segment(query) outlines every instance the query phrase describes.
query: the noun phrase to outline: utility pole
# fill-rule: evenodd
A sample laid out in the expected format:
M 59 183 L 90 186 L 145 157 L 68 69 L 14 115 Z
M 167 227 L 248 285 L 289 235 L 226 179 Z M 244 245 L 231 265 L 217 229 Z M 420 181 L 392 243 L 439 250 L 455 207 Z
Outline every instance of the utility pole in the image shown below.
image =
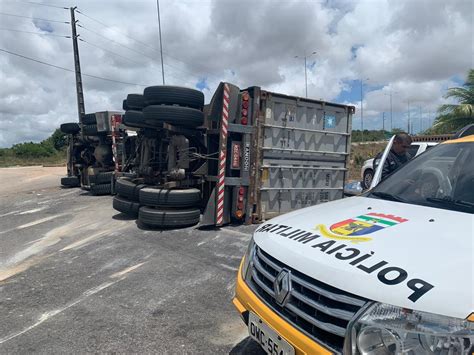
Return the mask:
M 160 13 L 159 0 L 157 0 L 157 8 L 158 20 L 159 32 L 160 50 L 161 59 L 162 75 L 162 82 L 164 86 L 165 84 L 165 80 L 164 67 L 163 56 L 162 43 L 161 26 Z
M 383 112 L 382 121 L 383 119 L 383 133 L 385 133 L 385 112 Z
M 308 54 L 307 56 L 305 51 L 303 58 L 304 58 L 305 78 L 305 96 L 307 99 L 308 95 L 308 91 L 307 76 L 307 59 L 308 57 L 316 54 L 318 52 L 314 51 L 309 55 Z M 299 56 L 295 56 L 295 58 L 300 58 Z
M 360 95 L 361 113 L 361 138 L 363 142 L 363 133 L 364 129 L 363 124 L 363 85 L 364 81 L 368 81 L 370 79 L 368 78 L 364 79 L 360 79 Z
M 423 130 L 423 126 L 422 115 L 422 108 L 423 107 L 419 106 L 420 118 L 420 134 Z
M 407 111 L 408 119 L 408 132 L 406 133 L 410 134 L 410 103 L 409 99 L 407 99 L 408 113 Z
M 85 109 L 83 91 L 81 70 L 80 65 L 79 52 L 77 38 L 78 37 L 76 29 L 75 10 L 78 7 L 71 7 L 70 10 L 71 19 L 72 35 L 73 48 L 74 60 L 75 71 L 76 85 L 76 90 L 79 122 L 82 127 L 82 121 L 85 114 Z
M 394 93 L 396 94 L 399 92 L 393 92 L 391 86 L 390 89 L 389 93 L 385 93 L 384 95 L 389 95 L 390 99 L 390 131 L 394 130 L 393 129 L 393 103 L 392 98 Z

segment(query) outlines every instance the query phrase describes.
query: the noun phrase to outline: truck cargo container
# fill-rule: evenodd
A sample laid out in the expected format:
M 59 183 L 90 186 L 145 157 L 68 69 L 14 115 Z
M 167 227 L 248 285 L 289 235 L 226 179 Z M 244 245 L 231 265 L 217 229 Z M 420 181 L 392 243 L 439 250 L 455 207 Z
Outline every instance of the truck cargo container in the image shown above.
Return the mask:
M 204 177 L 205 183 L 204 194 L 208 193 L 207 202 L 201 225 L 220 225 L 234 221 L 256 223 L 293 210 L 342 198 L 351 143 L 351 123 L 355 108 L 351 106 L 271 92 L 256 86 L 243 89 L 228 83 L 221 83 L 209 104 L 205 109 L 206 141 L 208 156 L 214 159 L 207 159 L 207 171 Z

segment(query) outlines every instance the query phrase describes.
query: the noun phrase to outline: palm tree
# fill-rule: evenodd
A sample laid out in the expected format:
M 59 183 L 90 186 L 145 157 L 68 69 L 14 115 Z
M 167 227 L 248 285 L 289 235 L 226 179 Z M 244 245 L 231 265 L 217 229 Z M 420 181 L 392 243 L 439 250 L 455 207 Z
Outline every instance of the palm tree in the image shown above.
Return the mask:
M 459 103 L 455 104 L 445 104 L 440 106 L 438 110 L 438 115 L 433 126 L 434 133 L 446 133 L 453 132 L 469 124 L 474 123 L 474 69 L 471 69 L 468 74 L 467 80 L 462 87 L 449 88 L 447 93 L 444 97 L 448 99 L 453 98 Z

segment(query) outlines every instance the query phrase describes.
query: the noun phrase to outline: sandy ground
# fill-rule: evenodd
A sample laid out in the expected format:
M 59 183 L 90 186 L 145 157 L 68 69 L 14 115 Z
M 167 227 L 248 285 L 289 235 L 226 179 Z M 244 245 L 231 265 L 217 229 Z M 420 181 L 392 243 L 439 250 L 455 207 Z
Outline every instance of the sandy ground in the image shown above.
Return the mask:
M 206 231 L 190 228 L 178 230 L 154 231 L 139 229 L 135 221 L 113 210 L 111 196 L 94 197 L 82 189 L 61 189 L 58 182 L 65 173 L 65 168 L 28 167 L 0 169 L 0 354 L 45 353 L 49 354 L 80 353 L 231 354 L 263 353 L 247 336 L 247 330 L 231 303 L 238 265 L 255 226 L 224 227 L 218 230 Z
M 61 177 L 67 175 L 66 167 L 53 167 L 32 166 L 28 167 L 22 167 L 0 168 L 0 197 L 8 197 L 20 192 L 27 192 L 57 186 L 60 178 Z

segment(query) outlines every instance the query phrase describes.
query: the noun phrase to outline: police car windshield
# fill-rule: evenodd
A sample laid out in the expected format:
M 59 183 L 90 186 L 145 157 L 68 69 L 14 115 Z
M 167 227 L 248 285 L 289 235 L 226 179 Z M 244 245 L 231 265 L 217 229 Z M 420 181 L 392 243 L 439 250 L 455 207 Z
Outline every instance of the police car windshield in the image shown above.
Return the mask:
M 452 144 L 442 144 L 411 161 L 388 177 L 369 193 L 368 197 L 387 199 L 383 196 L 395 196 L 399 202 L 422 205 L 474 214 L 474 143 L 454 143 Z

